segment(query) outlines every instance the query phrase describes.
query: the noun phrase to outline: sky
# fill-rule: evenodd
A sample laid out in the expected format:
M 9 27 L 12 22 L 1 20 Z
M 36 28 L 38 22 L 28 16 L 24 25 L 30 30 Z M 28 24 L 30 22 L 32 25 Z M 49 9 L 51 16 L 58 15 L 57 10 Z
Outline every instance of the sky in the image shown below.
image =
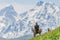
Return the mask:
M 34 7 L 35 5 L 36 7 L 36 3 L 39 1 L 50 2 L 55 3 L 55 5 L 60 6 L 59 3 L 60 5 L 60 0 L 0 0 L 0 9 L 1 9 L 7 6 L 12 5 L 17 12 L 20 13 L 24 11 L 28 10 Z

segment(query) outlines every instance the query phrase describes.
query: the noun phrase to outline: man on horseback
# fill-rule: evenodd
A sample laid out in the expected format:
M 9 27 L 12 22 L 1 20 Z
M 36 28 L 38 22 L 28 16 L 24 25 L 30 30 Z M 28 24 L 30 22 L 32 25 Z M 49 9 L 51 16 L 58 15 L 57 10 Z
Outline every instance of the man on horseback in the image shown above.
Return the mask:
M 34 37 L 37 35 L 35 34 L 40 34 L 42 31 L 42 29 L 39 29 L 39 25 L 37 23 L 37 21 L 34 27 L 34 29 L 32 29 L 33 33 L 34 33 Z

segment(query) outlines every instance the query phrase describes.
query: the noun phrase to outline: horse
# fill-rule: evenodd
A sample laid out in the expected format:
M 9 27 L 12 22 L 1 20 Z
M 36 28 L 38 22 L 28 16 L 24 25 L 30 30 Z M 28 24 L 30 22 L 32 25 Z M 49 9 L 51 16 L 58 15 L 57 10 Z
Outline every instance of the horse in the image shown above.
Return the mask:
M 49 29 L 48 27 L 48 31 L 52 31 Z
M 41 34 L 42 30 L 43 29 L 38 29 L 40 30 L 36 32 L 35 29 L 32 28 L 32 31 L 34 35 L 35 38 L 36 34 Z

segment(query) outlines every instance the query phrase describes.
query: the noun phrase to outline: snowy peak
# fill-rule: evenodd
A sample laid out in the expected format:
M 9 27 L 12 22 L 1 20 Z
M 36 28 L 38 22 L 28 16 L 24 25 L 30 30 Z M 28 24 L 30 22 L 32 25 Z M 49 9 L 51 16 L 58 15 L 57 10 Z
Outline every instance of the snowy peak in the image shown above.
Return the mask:
M 7 8 L 14 9 L 12 5 L 9 6 L 5 8 Z
M 14 10 L 13 6 L 11 5 L 7 6 L 5 8 L 1 9 L 1 11 L 10 10 Z
M 10 6 L 6 6 L 4 9 L 3 7 L 3 11 L 5 9 L 6 10 L 10 9 L 13 10 L 15 8 L 11 5 L 8 5 Z
M 45 7 L 51 6 L 51 7 L 55 6 L 55 4 L 51 2 L 48 2 L 40 1 L 38 2 L 37 2 L 36 6 L 40 7 L 41 6 L 47 6 Z
M 1 8 L 0 15 L 1 17 L 3 14 L 7 15 L 7 14 L 16 16 L 17 14 L 12 5 L 11 5 L 7 7 L 6 7 L 2 9 Z
M 43 5 L 44 2 L 43 1 L 39 1 L 39 3 L 38 1 L 36 5 L 39 6 Z

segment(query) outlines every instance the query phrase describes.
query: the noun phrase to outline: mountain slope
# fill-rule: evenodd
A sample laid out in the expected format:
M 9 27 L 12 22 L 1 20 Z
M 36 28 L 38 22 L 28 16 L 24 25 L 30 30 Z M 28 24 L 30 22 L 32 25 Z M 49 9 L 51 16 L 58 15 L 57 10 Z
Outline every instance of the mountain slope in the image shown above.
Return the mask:
M 50 31 L 44 34 L 31 39 L 29 40 L 60 40 L 60 27 L 57 28 L 57 29 Z

